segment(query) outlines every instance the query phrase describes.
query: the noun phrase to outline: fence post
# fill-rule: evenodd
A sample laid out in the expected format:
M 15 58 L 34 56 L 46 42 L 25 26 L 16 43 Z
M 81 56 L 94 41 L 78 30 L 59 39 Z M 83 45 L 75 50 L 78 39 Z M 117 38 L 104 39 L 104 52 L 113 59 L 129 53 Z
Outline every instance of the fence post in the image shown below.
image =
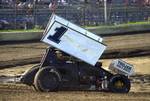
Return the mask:
M 107 0 L 104 0 L 104 16 L 105 24 L 107 24 Z

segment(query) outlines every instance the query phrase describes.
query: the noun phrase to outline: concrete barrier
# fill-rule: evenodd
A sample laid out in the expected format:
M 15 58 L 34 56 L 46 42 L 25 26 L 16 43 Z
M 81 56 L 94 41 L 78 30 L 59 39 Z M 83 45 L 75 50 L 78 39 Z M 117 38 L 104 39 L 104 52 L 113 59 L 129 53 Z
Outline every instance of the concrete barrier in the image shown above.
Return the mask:
M 130 33 L 136 34 L 137 32 L 141 32 L 150 31 L 150 24 L 145 24 L 141 25 L 136 25 L 120 26 L 104 27 L 100 27 L 86 28 L 90 31 L 98 35 L 102 36 L 106 36 L 121 35 L 132 34 Z M 7 41 L 25 41 L 40 40 L 42 36 L 42 32 L 43 34 L 42 30 L 41 32 L 0 32 L 0 42 Z
M 42 32 L 1 32 L 0 35 L 0 42 L 5 41 L 25 41 L 36 40 L 40 40 L 42 36 Z

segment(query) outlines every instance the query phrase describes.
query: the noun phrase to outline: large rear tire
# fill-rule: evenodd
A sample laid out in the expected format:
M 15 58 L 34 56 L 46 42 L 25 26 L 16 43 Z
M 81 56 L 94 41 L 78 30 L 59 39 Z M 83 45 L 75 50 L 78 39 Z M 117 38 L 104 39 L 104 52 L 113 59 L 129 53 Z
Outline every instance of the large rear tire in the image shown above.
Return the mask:
M 129 79 L 127 79 L 129 78 L 123 75 L 115 75 L 113 76 L 112 76 L 109 82 L 108 87 L 111 92 L 118 93 L 128 93 L 130 90 L 131 84 Z
M 59 72 L 54 68 L 50 67 L 44 67 L 38 71 L 35 76 L 34 81 L 34 85 L 37 90 L 40 91 L 44 92 L 57 91 L 60 85 L 61 79 Z

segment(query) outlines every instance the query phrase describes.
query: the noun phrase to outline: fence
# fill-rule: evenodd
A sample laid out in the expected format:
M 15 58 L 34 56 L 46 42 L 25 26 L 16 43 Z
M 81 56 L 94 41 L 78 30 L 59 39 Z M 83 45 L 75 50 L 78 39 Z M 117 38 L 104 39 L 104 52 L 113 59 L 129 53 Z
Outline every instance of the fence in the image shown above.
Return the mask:
M 50 10 L 48 6 L 48 5 L 37 4 L 33 4 L 31 8 L 29 7 L 18 8 L 15 4 L 13 7 L 11 7 L 7 5 L 0 5 L 0 29 L 31 29 L 36 27 L 41 28 L 45 28 L 45 27 L 52 12 Z M 94 5 L 88 5 L 84 4 L 86 5 L 73 5 L 59 6 L 56 11 L 56 15 L 57 14 L 77 24 L 87 26 L 96 26 L 104 24 L 104 7 L 102 6 Z M 107 24 L 116 24 L 132 22 L 143 21 L 148 21 L 150 17 L 150 7 L 142 6 L 135 6 L 129 5 L 131 6 L 119 5 L 108 5 L 107 10 L 108 20 Z

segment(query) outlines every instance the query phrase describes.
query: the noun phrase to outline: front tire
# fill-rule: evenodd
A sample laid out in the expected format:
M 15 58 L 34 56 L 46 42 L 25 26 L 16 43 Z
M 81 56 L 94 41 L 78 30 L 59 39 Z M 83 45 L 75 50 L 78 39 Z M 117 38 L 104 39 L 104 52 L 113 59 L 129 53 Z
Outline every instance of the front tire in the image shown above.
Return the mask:
M 109 81 L 108 87 L 111 92 L 118 93 L 128 93 L 130 89 L 131 85 L 130 80 L 128 79 L 129 78 L 123 75 L 114 75 L 114 77 L 113 75 Z
M 56 69 L 51 67 L 44 67 L 38 71 L 35 76 L 34 81 L 35 88 L 39 91 L 45 92 L 56 91 L 57 91 L 60 85 L 61 79 L 60 75 Z

